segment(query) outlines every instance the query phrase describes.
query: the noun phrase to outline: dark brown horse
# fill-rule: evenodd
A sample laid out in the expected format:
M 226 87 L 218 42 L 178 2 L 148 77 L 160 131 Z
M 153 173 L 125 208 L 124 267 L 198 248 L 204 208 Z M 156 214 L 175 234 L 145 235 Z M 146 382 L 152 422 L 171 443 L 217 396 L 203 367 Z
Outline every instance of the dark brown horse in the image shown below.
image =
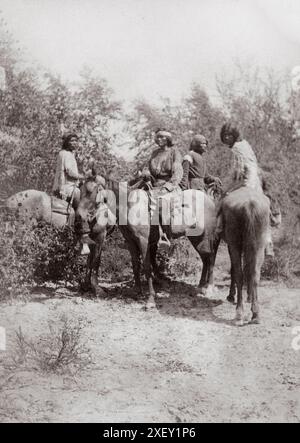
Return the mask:
M 142 294 L 142 289 L 140 273 L 142 262 L 149 289 L 149 294 L 145 308 L 155 308 L 155 292 L 153 284 L 153 278 L 158 275 L 158 268 L 156 262 L 156 256 L 159 237 L 159 228 L 151 224 L 149 218 L 149 195 L 142 189 L 131 190 L 123 187 L 125 198 L 120 195 L 120 187 L 117 181 L 107 179 L 107 188 L 104 198 L 109 209 L 116 215 L 119 228 L 127 242 L 132 261 L 135 285 L 135 290 Z M 188 237 L 201 258 L 203 263 L 202 273 L 199 285 L 201 293 L 211 292 L 213 287 L 213 272 L 218 242 L 214 235 L 216 223 L 216 213 L 214 201 L 201 191 L 197 191 L 203 200 L 203 223 L 198 234 L 191 233 Z M 86 285 L 95 291 L 98 283 L 97 279 L 103 243 L 106 237 L 107 229 L 111 224 L 109 219 L 102 218 L 102 223 L 97 216 L 99 232 L 94 231 L 92 237 L 98 245 L 91 247 L 89 262 L 90 275 L 87 276 Z M 96 210 L 99 193 L 103 196 L 103 191 L 99 190 L 95 181 L 93 188 L 90 182 L 88 191 L 84 185 L 81 199 L 78 210 L 86 212 Z M 176 237 L 185 234 L 177 232 Z M 211 247 L 207 251 L 207 243 Z
M 243 285 L 245 282 L 247 288 L 248 300 L 251 304 L 252 316 L 251 323 L 259 323 L 258 287 L 260 279 L 261 269 L 264 259 L 264 253 L 266 245 L 269 226 L 270 208 L 270 200 L 259 190 L 252 189 L 248 187 L 243 187 L 232 192 L 223 200 L 222 207 L 225 227 L 224 232 L 224 238 L 228 245 L 231 262 L 231 286 L 228 300 L 234 303 L 235 287 L 237 288 L 237 301 L 236 324 L 242 326 L 244 322 Z

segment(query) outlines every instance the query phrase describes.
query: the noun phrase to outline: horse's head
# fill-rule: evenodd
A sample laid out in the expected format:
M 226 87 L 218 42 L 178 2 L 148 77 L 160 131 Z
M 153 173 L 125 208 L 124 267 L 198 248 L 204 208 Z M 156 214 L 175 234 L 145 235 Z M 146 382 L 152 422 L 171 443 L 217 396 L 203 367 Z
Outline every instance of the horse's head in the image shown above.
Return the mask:
M 86 211 L 92 211 L 98 206 L 100 202 L 104 200 L 105 184 L 105 179 L 99 175 L 95 175 L 91 174 L 80 187 L 80 199 L 79 208 L 80 208 Z
M 95 220 L 96 224 L 93 229 L 95 233 L 95 230 L 100 233 L 99 229 L 106 229 L 108 226 L 113 227 L 116 223 L 116 202 L 115 193 L 109 189 L 109 181 L 106 181 L 101 175 L 92 175 L 82 184 L 80 200 L 76 213 L 77 221 L 81 219 L 89 221 Z

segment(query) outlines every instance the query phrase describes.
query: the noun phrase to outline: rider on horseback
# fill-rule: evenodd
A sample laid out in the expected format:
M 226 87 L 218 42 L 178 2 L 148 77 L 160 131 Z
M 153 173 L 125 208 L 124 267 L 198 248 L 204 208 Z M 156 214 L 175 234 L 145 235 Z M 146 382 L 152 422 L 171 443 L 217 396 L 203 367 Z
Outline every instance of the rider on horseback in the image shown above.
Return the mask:
M 206 186 L 215 183 L 221 187 L 221 183 L 220 178 L 214 177 L 207 173 L 207 169 L 206 162 L 203 155 L 207 150 L 208 142 L 205 136 L 200 134 L 194 136 L 191 142 L 190 147 L 190 152 L 184 156 L 183 161 L 183 177 L 181 181 L 180 186 L 182 190 L 191 189 L 201 190 L 204 191 Z
M 153 190 L 150 194 L 150 202 L 151 216 L 158 209 L 159 201 L 171 192 L 179 190 L 179 183 L 181 182 L 183 174 L 181 154 L 178 150 L 174 148 L 171 133 L 163 129 L 164 130 L 158 129 L 155 134 L 155 142 L 158 146 L 158 148 L 154 150 L 150 158 L 148 166 L 152 182 Z M 159 247 L 169 247 L 170 243 L 168 238 L 162 227 L 161 221 L 159 221 L 159 230 L 160 238 L 158 243 Z
M 232 169 L 231 176 L 232 182 L 227 190 L 224 194 L 225 196 L 234 191 L 244 186 L 263 191 L 262 186 L 259 169 L 256 156 L 252 148 L 248 142 L 240 137 L 240 131 L 230 122 L 223 125 L 220 135 L 221 141 L 229 147 L 233 155 Z M 269 227 L 267 244 L 266 249 L 266 256 L 274 256 L 273 245 L 271 234 L 271 228 Z M 218 218 L 217 229 L 218 234 L 222 233 L 224 229 L 222 211 L 220 207 Z
M 78 145 L 78 135 L 71 133 L 63 136 L 63 141 L 62 148 L 58 155 L 57 160 L 56 170 L 53 188 L 53 195 L 70 203 L 75 211 L 77 211 L 80 199 L 80 195 L 79 182 L 85 177 L 79 173 L 77 163 L 74 152 Z M 88 222 L 82 217 L 77 217 L 76 213 L 76 230 L 80 233 L 81 237 L 80 240 L 83 246 L 82 254 L 88 254 L 89 252 L 88 244 L 95 244 L 95 242 L 89 238 L 90 228 Z
M 70 202 L 75 210 L 77 209 L 80 198 L 80 191 L 78 187 L 79 181 L 84 176 L 80 174 L 79 175 L 77 163 L 74 152 L 78 144 L 78 138 L 76 134 L 68 134 L 63 137 L 63 141 L 62 148 L 58 155 L 57 160 L 55 178 L 54 177 L 53 193 L 56 197 Z
M 149 169 L 148 173 L 141 174 L 130 182 L 133 185 L 139 187 L 142 180 L 150 180 L 154 189 L 149 193 L 150 197 L 150 206 L 151 216 L 154 218 L 155 211 L 159 210 L 159 203 L 163 200 L 169 200 L 171 192 L 175 193 L 187 189 L 204 190 L 206 185 L 215 184 L 220 188 L 221 184 L 219 179 L 208 174 L 205 160 L 202 155 L 206 151 L 208 143 L 206 139 L 203 135 L 196 135 L 193 139 L 190 146 L 190 152 L 184 158 L 182 164 L 180 153 L 173 147 L 172 136 L 167 130 L 157 130 L 155 137 L 155 142 L 160 147 L 152 153 L 149 163 Z M 160 248 L 168 248 L 170 244 L 167 234 L 163 230 L 163 224 L 161 219 L 159 219 L 159 230 L 160 238 L 158 244 Z M 211 248 L 207 244 L 207 251 L 211 253 Z

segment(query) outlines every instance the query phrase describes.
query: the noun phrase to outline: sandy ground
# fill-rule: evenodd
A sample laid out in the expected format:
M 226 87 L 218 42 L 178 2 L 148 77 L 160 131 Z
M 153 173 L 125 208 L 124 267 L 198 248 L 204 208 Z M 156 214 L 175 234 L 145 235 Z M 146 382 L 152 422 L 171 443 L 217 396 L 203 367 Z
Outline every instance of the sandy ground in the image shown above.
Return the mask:
M 232 323 L 236 309 L 226 301 L 228 289 L 220 274 L 214 298 L 196 297 L 190 284 L 176 281 L 157 298 L 157 310 L 148 312 L 143 309 L 143 301 L 133 299 L 130 290 L 121 286 L 110 286 L 105 297 L 94 299 L 83 298 L 76 294 L 62 294 L 40 291 L 33 295 L 30 301 L 1 304 L 0 326 L 7 328 L 7 350 L 0 352 L 0 421 L 5 422 L 230 422 L 300 422 L 300 352 L 292 349 L 293 328 L 300 325 L 299 290 L 263 285 L 260 290 L 262 324 L 237 327 Z M 20 327 L 27 339 L 36 340 L 47 330 L 49 319 L 54 324 L 63 314 L 74 320 L 81 318 L 84 325 L 82 336 L 93 358 L 90 364 L 78 372 L 47 373 L 27 363 L 13 367 L 11 363 L 17 351 L 15 331 Z

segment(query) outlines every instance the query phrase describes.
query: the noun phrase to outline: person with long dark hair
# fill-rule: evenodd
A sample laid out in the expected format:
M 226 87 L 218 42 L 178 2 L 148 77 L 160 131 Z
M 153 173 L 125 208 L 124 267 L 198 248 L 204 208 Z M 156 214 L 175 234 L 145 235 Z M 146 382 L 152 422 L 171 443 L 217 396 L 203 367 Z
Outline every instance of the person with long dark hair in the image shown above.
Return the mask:
M 183 177 L 180 186 L 182 190 L 191 189 L 200 190 L 204 191 L 208 185 L 214 183 L 220 187 L 222 186 L 220 179 L 211 175 L 207 172 L 207 168 L 206 161 L 203 155 L 207 152 L 208 146 L 208 141 L 205 136 L 201 134 L 196 134 L 192 139 L 190 145 L 190 149 L 188 153 L 183 157 Z
M 62 199 L 71 202 L 74 209 L 76 210 L 78 206 L 80 198 L 80 191 L 78 186 L 79 182 L 83 177 L 78 171 L 77 161 L 74 153 L 78 145 L 78 136 L 74 133 L 63 136 L 62 148 L 58 154 L 57 158 L 56 169 L 53 187 L 53 194 Z
M 79 184 L 80 180 L 84 178 L 84 176 L 78 172 L 78 167 L 75 155 L 75 151 L 78 145 L 78 136 L 72 132 L 63 137 L 62 148 L 58 154 L 53 189 L 53 194 L 57 197 L 67 201 L 71 204 L 74 209 L 76 214 L 75 221 L 76 230 L 80 238 L 82 245 L 82 254 L 89 254 L 90 251 L 88 245 L 96 243 L 89 237 L 90 229 L 87 219 L 81 216 L 79 217 L 76 212 L 80 201 L 80 193 Z
M 231 182 L 229 187 L 224 194 L 225 196 L 234 191 L 244 186 L 252 188 L 262 192 L 264 192 L 262 185 L 261 171 L 259 167 L 255 153 L 249 143 L 241 137 L 240 131 L 235 123 L 231 122 L 227 122 L 222 126 L 220 134 L 221 141 L 231 149 L 232 155 Z M 273 257 L 274 255 L 271 226 L 269 226 L 266 250 L 266 255 Z M 224 227 L 221 206 L 218 217 L 217 227 L 217 231 L 219 234 L 223 232 Z M 270 220 L 272 215 L 270 212 Z

